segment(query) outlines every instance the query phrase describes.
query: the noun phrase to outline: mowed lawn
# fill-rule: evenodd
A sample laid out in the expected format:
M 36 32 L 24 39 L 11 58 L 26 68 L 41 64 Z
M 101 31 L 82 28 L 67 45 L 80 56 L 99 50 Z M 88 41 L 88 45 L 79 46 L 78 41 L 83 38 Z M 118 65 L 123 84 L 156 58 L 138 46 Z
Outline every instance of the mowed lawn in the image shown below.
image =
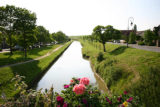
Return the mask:
M 61 45 L 62 44 L 58 44 L 50 46 L 46 46 L 39 48 L 35 48 L 31 50 L 28 50 L 27 53 L 27 58 L 24 58 L 24 52 L 22 51 L 13 51 L 13 55 L 10 55 L 10 53 L 0 53 L 0 66 L 11 64 L 17 63 L 18 62 L 22 62 L 24 61 L 33 59 L 44 55 L 49 52 L 50 52 L 54 49 Z

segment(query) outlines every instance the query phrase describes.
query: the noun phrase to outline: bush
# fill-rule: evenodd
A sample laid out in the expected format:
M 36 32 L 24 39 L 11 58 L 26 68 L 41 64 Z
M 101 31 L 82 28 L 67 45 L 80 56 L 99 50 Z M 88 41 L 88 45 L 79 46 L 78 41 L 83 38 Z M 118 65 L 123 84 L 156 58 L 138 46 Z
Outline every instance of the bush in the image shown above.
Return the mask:
M 49 89 L 51 90 L 46 90 L 45 92 L 41 92 L 41 90 L 37 91 L 33 90 L 26 90 L 27 86 L 23 81 L 21 83 L 21 76 L 18 76 L 18 75 L 13 79 L 15 83 L 16 89 L 18 89 L 20 93 L 19 92 L 19 97 L 15 99 L 11 99 L 9 100 L 6 98 L 5 97 L 4 93 L 2 97 L 4 100 L 4 104 L 2 105 L 0 105 L 2 107 L 57 107 L 92 107 L 120 107 L 137 106 L 138 104 L 138 97 L 135 97 L 131 95 L 126 91 L 121 95 L 119 96 L 114 96 L 114 95 L 110 97 L 104 94 L 101 94 L 99 90 L 95 87 L 93 87 L 90 85 L 89 84 L 89 79 L 85 77 L 80 79 L 81 78 L 73 78 L 68 85 L 64 85 L 65 90 L 63 90 L 62 89 L 61 94 L 55 93 L 53 92 L 53 88 Z
M 2 51 L 1 47 L 0 50 L 1 51 Z
M 98 62 L 102 62 L 100 61 L 104 60 L 103 53 L 101 52 L 99 52 L 97 59 Z
M 142 41 L 140 41 L 139 40 L 138 45 L 144 45 L 146 44 Z
M 107 71 L 106 69 L 106 82 L 109 89 L 111 85 L 116 84 L 116 83 L 122 76 L 122 70 L 118 68 L 111 67 L 108 67 Z

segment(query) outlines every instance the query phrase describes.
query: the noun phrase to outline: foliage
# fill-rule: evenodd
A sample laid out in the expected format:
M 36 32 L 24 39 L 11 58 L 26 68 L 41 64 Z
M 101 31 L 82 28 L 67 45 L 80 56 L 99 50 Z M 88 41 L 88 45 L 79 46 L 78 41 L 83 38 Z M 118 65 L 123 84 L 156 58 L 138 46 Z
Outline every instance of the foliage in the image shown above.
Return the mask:
M 29 10 L 22 8 L 18 8 L 18 10 L 16 14 L 17 20 L 16 18 L 15 27 L 18 32 L 19 30 L 21 37 L 22 35 L 23 40 L 19 40 L 24 42 L 21 42 L 21 46 L 23 46 L 25 54 L 25 59 L 27 56 L 27 47 L 31 44 L 29 43 L 33 44 L 34 42 L 32 41 L 36 38 L 33 36 L 32 36 L 34 32 L 36 21 L 36 17 L 35 13 L 31 13 Z
M 103 60 L 104 60 L 103 53 L 101 52 L 100 51 L 97 58 L 97 62 L 98 60 L 99 62 Z
M 36 28 L 36 32 L 37 42 L 40 44 L 44 44 L 49 42 L 52 41 L 52 37 L 51 39 L 48 29 L 47 31 L 43 26 L 37 26 Z
M 152 31 L 150 30 L 148 30 L 144 32 L 144 40 L 145 44 L 150 46 L 154 45 L 154 43 L 153 45 L 154 35 Z
M 129 36 L 129 43 L 131 44 L 135 44 L 136 42 L 136 34 L 133 32 L 131 32 Z
M 140 41 L 139 40 L 138 45 L 144 45 L 146 44 L 142 41 Z
M 103 44 L 104 53 L 106 51 L 105 47 L 105 43 L 109 40 L 112 39 L 116 39 L 114 40 L 120 39 L 121 34 L 119 30 L 114 29 L 113 26 L 109 25 L 105 27 L 103 26 L 97 25 L 99 26 L 97 26 L 93 29 L 93 33 L 91 34 L 94 36 L 90 36 L 94 38 L 92 39 L 95 39 L 99 41 L 99 42 Z
M 16 89 L 17 90 L 19 91 L 19 97 L 8 100 L 4 93 L 2 96 L 5 103 L 0 106 L 7 107 L 15 107 L 13 106 L 20 107 L 24 106 L 27 107 L 56 107 L 54 106 L 61 107 L 84 107 L 88 106 L 87 107 L 93 106 L 98 107 L 108 106 L 115 107 L 119 106 L 120 107 L 137 106 L 139 102 L 138 103 L 138 98 L 131 95 L 126 91 L 121 95 L 119 96 L 114 96 L 110 97 L 104 94 L 101 94 L 99 90 L 95 87 L 92 87 L 92 86 L 88 84 L 84 84 L 80 81 L 88 81 L 89 83 L 89 80 L 82 78 L 72 78 L 71 83 L 68 85 L 64 85 L 65 90 L 63 90 L 62 89 L 61 94 L 55 93 L 54 94 L 52 86 L 51 89 L 44 92 L 40 91 L 42 90 L 37 91 L 30 89 L 31 90 L 26 90 L 27 86 L 22 80 L 22 77 L 18 75 L 16 75 L 16 77 L 11 80 L 14 81 Z M 76 84 L 83 85 L 84 85 L 84 92 L 80 94 L 76 94 L 74 91 L 74 88 L 78 85 Z
M 69 39 L 62 31 L 58 31 L 58 32 L 52 34 L 53 39 L 57 41 L 58 43 L 62 43 L 68 41 Z
M 17 9 L 15 6 L 12 6 L 6 5 L 6 7 L 2 6 L 1 8 L 0 6 L 0 17 L 1 21 L 0 19 L 0 25 L 1 29 L 0 30 L 1 32 L 5 32 L 8 36 L 9 43 L 10 49 L 10 51 L 11 49 L 10 54 L 12 54 L 12 34 L 15 33 L 15 27 L 14 27 L 16 19 L 17 19 L 16 16 L 18 10 Z

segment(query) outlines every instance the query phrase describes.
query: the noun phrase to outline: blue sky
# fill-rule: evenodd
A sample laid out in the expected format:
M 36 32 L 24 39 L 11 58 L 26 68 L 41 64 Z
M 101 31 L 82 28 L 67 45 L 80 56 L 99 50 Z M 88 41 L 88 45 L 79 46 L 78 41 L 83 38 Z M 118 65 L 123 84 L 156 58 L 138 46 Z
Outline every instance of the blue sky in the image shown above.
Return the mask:
M 96 25 L 112 25 L 117 29 L 123 30 L 127 29 L 128 21 L 129 16 L 134 18 L 134 23 L 137 24 L 138 30 L 142 30 L 151 29 L 155 26 L 158 26 L 160 23 L 160 0 L 0 0 L 0 6 L 5 6 L 6 4 L 13 5 L 20 7 L 26 8 L 37 14 L 37 25 L 42 25 L 52 33 L 52 32 L 56 32 L 60 30 L 67 34 L 68 35 L 84 35 L 91 34 L 93 29 Z

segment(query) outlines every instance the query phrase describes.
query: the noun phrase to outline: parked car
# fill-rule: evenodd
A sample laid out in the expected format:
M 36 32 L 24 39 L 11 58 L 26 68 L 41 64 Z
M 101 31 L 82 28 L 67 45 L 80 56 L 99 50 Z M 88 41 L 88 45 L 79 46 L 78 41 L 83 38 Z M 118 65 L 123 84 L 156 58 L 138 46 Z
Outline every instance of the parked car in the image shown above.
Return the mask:
M 12 50 L 14 51 L 18 50 L 22 51 L 20 50 L 24 50 L 22 49 L 24 48 L 18 45 L 15 45 Z

